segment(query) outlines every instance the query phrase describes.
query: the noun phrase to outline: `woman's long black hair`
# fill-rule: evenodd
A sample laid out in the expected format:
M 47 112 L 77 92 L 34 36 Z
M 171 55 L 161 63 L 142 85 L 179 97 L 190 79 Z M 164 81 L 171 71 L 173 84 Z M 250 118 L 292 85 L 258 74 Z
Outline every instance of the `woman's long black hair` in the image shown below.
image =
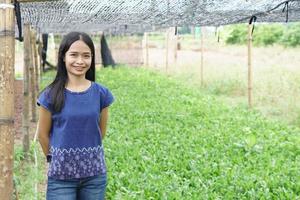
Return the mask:
M 91 65 L 89 69 L 86 73 L 85 77 L 89 80 L 94 82 L 95 80 L 95 50 L 94 45 L 92 40 L 86 33 L 80 32 L 71 32 L 64 36 L 64 37 L 60 45 L 58 54 L 57 71 L 56 76 L 53 82 L 47 87 L 49 90 L 49 94 L 51 98 L 51 104 L 53 107 L 54 112 L 60 112 L 64 105 L 65 97 L 64 92 L 66 84 L 68 80 L 68 76 L 64 59 L 66 53 L 74 42 L 81 40 L 87 45 L 88 45 L 91 51 L 92 56 L 92 60 Z

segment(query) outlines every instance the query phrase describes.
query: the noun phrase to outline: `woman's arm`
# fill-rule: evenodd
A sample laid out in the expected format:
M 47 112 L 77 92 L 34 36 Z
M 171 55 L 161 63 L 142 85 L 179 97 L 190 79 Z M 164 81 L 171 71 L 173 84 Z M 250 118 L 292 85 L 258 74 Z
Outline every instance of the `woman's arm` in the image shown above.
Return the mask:
M 40 106 L 39 109 L 39 118 L 37 128 L 38 138 L 45 156 L 47 156 L 49 152 L 49 138 L 52 121 L 52 117 L 51 112 L 44 108 L 45 107 Z
M 103 109 L 102 109 L 100 117 L 100 121 L 99 123 L 101 132 L 101 136 L 102 140 L 103 140 L 106 133 L 107 124 L 108 118 L 108 107 L 107 107 Z

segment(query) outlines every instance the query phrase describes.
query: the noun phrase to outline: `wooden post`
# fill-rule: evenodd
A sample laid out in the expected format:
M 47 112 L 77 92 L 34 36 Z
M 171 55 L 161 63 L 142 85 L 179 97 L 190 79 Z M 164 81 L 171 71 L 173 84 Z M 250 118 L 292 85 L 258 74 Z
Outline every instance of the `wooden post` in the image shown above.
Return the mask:
M 174 60 L 175 64 L 177 61 L 177 57 L 178 43 L 178 37 L 179 39 L 178 31 L 175 36 L 174 43 Z M 175 31 L 176 27 L 175 29 L 174 27 L 174 33 Z
M 252 78 L 252 58 L 252 51 L 251 53 L 252 47 L 252 30 L 253 24 L 249 24 L 248 27 L 248 104 L 249 108 L 252 108 L 252 91 L 253 87 Z
M 204 55 L 203 40 L 203 33 L 204 35 L 203 27 L 201 27 L 200 30 L 201 46 L 201 59 L 200 74 L 201 82 L 201 86 L 203 86 L 204 81 L 203 74 L 204 64 L 203 66 L 204 60 Z
M 99 35 L 99 39 L 98 43 L 99 51 L 98 49 L 99 55 L 98 53 L 99 57 L 98 55 L 99 59 L 99 64 L 101 65 L 99 65 L 101 69 L 103 66 L 103 62 L 101 54 L 101 42 L 102 36 L 105 34 L 101 31 L 100 30 L 98 37 Z
M 149 65 L 149 53 L 148 38 L 148 34 L 146 31 L 144 34 L 145 48 L 145 66 L 148 67 Z
M 167 29 L 166 34 L 166 54 L 165 65 L 166 73 L 168 73 L 168 59 L 169 55 L 168 57 L 169 51 L 168 53 L 169 45 L 169 29 Z
M 42 65 L 42 50 L 43 46 L 41 40 L 41 35 L 39 35 L 38 40 L 38 50 L 37 48 L 38 53 L 39 57 L 38 55 L 39 70 L 39 81 L 42 81 L 43 68 Z
M 15 43 L 15 22 L 14 7 L 11 0 L 0 0 L 0 69 L 0 138 L 0 200 L 11 200 L 13 193 L 13 163 L 14 141 L 14 72 Z
M 31 39 L 30 38 L 31 46 L 31 52 L 32 68 L 31 81 L 32 79 L 31 86 L 31 98 L 32 110 L 33 114 L 32 117 L 32 121 L 35 122 L 37 121 L 37 110 L 36 101 L 38 89 L 38 75 L 37 62 L 36 43 L 35 33 L 34 29 L 31 29 L 30 33 Z
M 35 87 L 36 85 L 35 93 L 36 91 L 35 99 L 36 101 L 39 91 L 39 83 L 40 77 L 39 79 L 40 73 L 39 75 L 40 69 L 39 71 L 40 65 L 40 64 L 38 56 L 38 51 L 36 43 L 37 41 L 36 33 L 37 32 L 33 31 L 33 40 L 32 38 L 33 42 L 34 62 L 35 63 L 34 67 L 35 75 Z
M 30 56 L 29 55 L 30 60 L 29 65 L 26 66 L 29 67 L 29 80 L 30 90 L 31 110 L 31 120 L 32 122 L 36 122 L 37 121 L 37 117 L 36 100 L 36 94 L 35 89 L 36 91 L 35 82 L 35 76 L 34 65 L 35 65 L 34 61 L 33 44 L 32 37 L 31 28 L 29 28 L 29 33 L 28 38 L 29 36 L 29 42 L 28 46 L 24 44 L 24 46 L 27 46 L 27 49 Z
M 30 103 L 29 97 L 30 99 L 29 93 L 30 83 L 29 85 L 30 77 L 30 71 L 29 69 L 32 64 L 30 58 L 32 54 L 31 55 L 30 40 L 30 25 L 28 24 L 24 24 L 24 58 L 23 79 L 23 110 L 22 115 L 23 135 L 23 150 L 25 153 L 25 157 L 27 158 L 29 150 L 29 107 Z

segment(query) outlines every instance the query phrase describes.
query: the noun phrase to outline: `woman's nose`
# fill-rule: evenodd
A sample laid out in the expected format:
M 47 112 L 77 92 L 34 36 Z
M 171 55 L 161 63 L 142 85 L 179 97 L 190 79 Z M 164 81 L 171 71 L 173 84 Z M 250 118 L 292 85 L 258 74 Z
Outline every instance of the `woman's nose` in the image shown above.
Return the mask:
M 78 56 L 76 60 L 77 63 L 84 63 L 82 56 Z

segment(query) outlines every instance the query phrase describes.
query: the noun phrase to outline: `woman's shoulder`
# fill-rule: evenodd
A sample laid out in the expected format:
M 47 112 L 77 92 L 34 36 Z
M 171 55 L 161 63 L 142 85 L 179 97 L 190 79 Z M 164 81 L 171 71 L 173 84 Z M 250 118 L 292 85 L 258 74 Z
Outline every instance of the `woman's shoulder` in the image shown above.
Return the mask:
M 104 96 L 105 97 L 110 97 L 114 98 L 111 96 L 113 96 L 111 91 L 107 87 L 100 83 L 96 83 L 95 81 L 95 87 L 97 87 L 97 90 L 102 97 Z
M 42 90 L 39 94 L 38 96 L 40 97 L 43 96 L 47 98 L 51 97 L 50 96 L 50 92 L 51 88 L 48 86 Z
M 108 88 L 101 83 L 95 82 L 94 83 L 95 87 L 99 90 L 102 91 L 103 90 L 107 90 Z

